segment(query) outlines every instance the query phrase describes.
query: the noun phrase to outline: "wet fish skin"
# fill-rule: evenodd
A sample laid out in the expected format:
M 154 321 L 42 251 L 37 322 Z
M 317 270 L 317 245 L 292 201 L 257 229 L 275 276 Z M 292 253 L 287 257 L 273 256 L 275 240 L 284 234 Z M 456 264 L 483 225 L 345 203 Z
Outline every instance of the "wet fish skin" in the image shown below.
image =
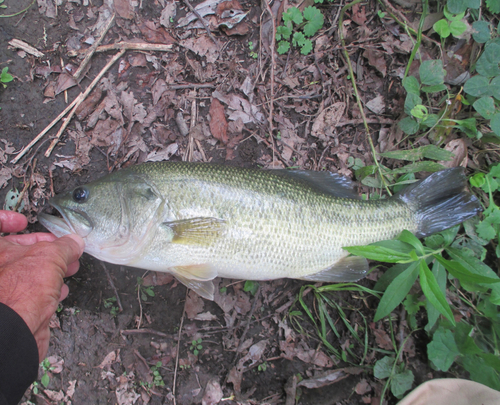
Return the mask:
M 386 200 L 364 201 L 359 199 L 343 178 L 325 172 L 283 171 L 267 171 L 198 163 L 160 162 L 139 165 L 116 172 L 97 181 L 55 197 L 50 203 L 63 215 L 63 220 L 44 214 L 40 216 L 41 223 L 58 236 L 71 232 L 78 233 L 86 242 L 86 252 L 104 261 L 152 270 L 171 272 L 182 282 L 206 298 L 213 298 L 213 277 L 223 277 L 262 280 L 286 277 L 322 281 L 353 281 L 362 277 L 368 269 L 366 259 L 348 256 L 343 246 L 361 245 L 396 237 L 404 229 L 422 236 L 447 228 L 476 214 L 480 208 L 479 202 L 465 190 L 465 177 L 459 168 L 433 174 L 427 179 Z

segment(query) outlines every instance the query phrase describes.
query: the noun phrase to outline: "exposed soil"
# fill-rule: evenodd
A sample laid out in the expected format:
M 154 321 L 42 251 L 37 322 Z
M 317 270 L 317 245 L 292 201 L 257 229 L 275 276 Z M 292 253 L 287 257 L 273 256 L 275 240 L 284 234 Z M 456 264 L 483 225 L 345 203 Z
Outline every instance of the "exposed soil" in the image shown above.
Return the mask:
M 107 105 L 95 127 L 88 127 L 89 116 L 73 120 L 49 158 L 43 156 L 60 123 L 15 165 L 10 160 L 67 106 L 64 93 L 44 96 L 48 86 L 57 82 L 61 73 L 55 72 L 43 77 L 42 68 L 71 64 L 78 68 L 81 60 L 67 56 L 78 47 L 89 48 L 85 43 L 105 6 L 101 0 L 64 2 L 57 7 L 57 16 L 49 17 L 46 8 L 31 7 L 24 15 L 0 19 L 0 68 L 7 66 L 16 79 L 0 91 L 0 138 L 3 143 L 0 202 L 12 188 L 25 189 L 23 211 L 30 219 L 29 231 L 43 230 L 35 220 L 51 195 L 93 180 L 115 169 L 150 160 L 174 144 L 171 160 L 212 161 L 241 166 L 277 167 L 294 166 L 314 170 L 326 169 L 352 177 L 351 157 L 370 163 L 369 148 L 354 100 L 336 32 L 339 6 L 332 3 L 321 7 L 327 17 L 313 54 L 303 57 L 296 50 L 276 58 L 276 72 L 271 72 L 269 17 L 257 2 L 242 2 L 248 33 L 234 37 L 217 30 L 213 33 L 221 49 L 220 55 L 204 29 L 187 30 L 176 25 L 189 11 L 184 3 L 176 3 L 177 13 L 170 28 L 160 28 L 159 19 L 167 1 L 141 1 L 141 5 L 115 0 L 115 6 L 129 4 L 130 20 L 119 16 L 102 43 L 110 44 L 125 40 L 173 44 L 169 53 L 128 51 L 105 75 L 104 93 L 90 109 L 91 114 L 106 95 L 116 101 Z M 244 282 L 221 280 L 215 302 L 204 301 L 173 280 L 159 280 L 143 271 L 106 264 L 110 280 L 102 263 L 84 254 L 79 273 L 68 281 L 70 293 L 55 318 L 49 355 L 53 367 L 47 389 L 40 382 L 27 393 L 25 400 L 40 404 L 172 404 L 218 403 L 222 392 L 224 403 L 281 404 L 312 404 L 378 404 L 383 387 L 370 370 L 377 359 L 394 350 L 382 344 L 390 330 L 387 322 L 372 323 L 376 300 L 356 293 L 339 292 L 331 297 L 342 306 L 352 326 L 368 336 L 368 349 L 354 341 L 337 312 L 330 313 L 341 337 L 327 336 L 337 350 L 353 349 L 346 358 L 359 366 L 337 360 L 319 339 L 306 315 L 293 322 L 288 311 L 301 309 L 295 300 L 304 282 L 289 280 L 262 282 L 256 296 L 243 290 Z M 358 61 L 358 80 L 366 102 L 382 95 L 385 108 L 369 119 L 395 120 L 401 113 L 404 100 L 398 75 L 407 58 L 403 29 L 376 24 L 376 1 L 356 11 L 366 13 L 365 26 L 349 20 L 347 33 L 351 57 Z M 403 354 L 408 366 L 416 374 L 415 386 L 435 375 L 426 363 L 425 334 L 416 335 Z M 66 92 L 69 103 L 85 88 L 117 50 L 95 54 L 85 78 Z M 389 148 L 403 137 L 391 124 L 372 124 L 378 148 Z M 299 382 L 346 367 L 339 381 L 313 389 L 292 387 Z M 313 136 L 312 125 L 320 113 L 336 103 L 341 112 L 336 123 L 323 124 L 324 137 Z M 209 126 L 216 97 L 229 123 L 226 137 Z M 14 38 L 23 40 L 46 54 L 40 58 L 21 54 L 7 44 Z M 250 115 L 242 108 L 231 109 L 224 97 L 237 96 L 255 107 Z M 272 142 L 268 121 L 272 74 L 275 80 Z M 176 118 L 179 111 L 191 132 L 183 136 Z M 147 295 L 146 286 L 138 287 L 138 276 L 154 286 L 154 297 Z M 405 320 L 395 319 L 394 327 L 406 336 Z M 6 13 L 16 11 L 17 2 L 6 0 Z M 304 300 L 313 307 L 312 291 L 306 290 Z M 160 104 L 152 123 L 146 117 Z M 165 386 L 153 380 L 156 368 Z M 369 66 L 377 56 L 385 65 Z M 372 288 L 376 275 L 362 284 Z M 245 122 L 231 119 L 230 114 L 249 119 Z M 198 117 L 191 123 L 194 102 Z M 382 54 L 379 43 L 390 43 Z M 123 311 L 113 299 L 118 293 Z M 273 12 L 278 13 L 279 2 L 273 3 Z M 46 7 L 53 1 L 37 1 Z M 123 92 L 132 98 L 128 105 Z M 217 400 L 210 401 L 209 389 Z M 376 48 L 379 54 L 366 56 Z M 147 21 L 157 24 L 143 28 Z M 251 52 L 261 53 L 257 60 Z

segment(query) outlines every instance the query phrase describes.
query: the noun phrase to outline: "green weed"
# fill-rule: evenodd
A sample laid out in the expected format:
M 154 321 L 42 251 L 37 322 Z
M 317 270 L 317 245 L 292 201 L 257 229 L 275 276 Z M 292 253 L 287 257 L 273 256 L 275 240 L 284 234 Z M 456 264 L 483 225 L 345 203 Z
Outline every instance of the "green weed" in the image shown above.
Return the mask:
M 11 82 L 13 80 L 13 76 L 12 75 L 8 73 L 8 67 L 4 67 L 1 72 L 0 75 L 0 82 L 3 86 L 4 88 L 7 87 L 7 83 Z
M 200 339 L 194 340 L 192 341 L 189 350 L 192 351 L 195 356 L 198 356 L 199 352 L 203 349 L 202 342 L 202 338 L 198 338 Z
M 145 302 L 148 301 L 148 297 L 152 298 L 155 297 L 154 288 L 154 286 L 145 286 L 143 285 L 144 281 L 142 277 L 137 277 L 137 283 L 136 292 L 137 290 L 141 299 L 141 300 Z
M 276 38 L 278 42 L 278 53 L 283 54 L 287 53 L 292 45 L 300 48 L 301 54 L 306 55 L 310 53 L 313 48 L 312 42 L 309 38 L 313 36 L 323 27 L 324 21 L 324 17 L 320 10 L 313 6 L 307 6 L 302 13 L 298 8 L 294 7 L 289 8 L 282 16 L 284 24 L 277 27 L 276 34 Z
M 115 296 L 105 299 L 103 304 L 105 308 L 110 309 L 110 313 L 114 318 L 119 312 L 119 308 L 116 306 L 114 306 L 117 300 Z

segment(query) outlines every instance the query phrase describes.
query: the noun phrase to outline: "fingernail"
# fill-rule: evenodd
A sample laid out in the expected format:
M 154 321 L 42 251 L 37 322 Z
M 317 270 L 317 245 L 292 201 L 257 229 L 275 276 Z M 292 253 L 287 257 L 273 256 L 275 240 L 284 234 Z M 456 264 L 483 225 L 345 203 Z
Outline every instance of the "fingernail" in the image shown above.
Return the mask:
M 80 248 L 80 255 L 83 254 L 85 247 L 85 243 L 83 239 L 79 236 L 75 234 L 68 234 L 67 236 L 71 238 L 76 242 L 77 242 Z

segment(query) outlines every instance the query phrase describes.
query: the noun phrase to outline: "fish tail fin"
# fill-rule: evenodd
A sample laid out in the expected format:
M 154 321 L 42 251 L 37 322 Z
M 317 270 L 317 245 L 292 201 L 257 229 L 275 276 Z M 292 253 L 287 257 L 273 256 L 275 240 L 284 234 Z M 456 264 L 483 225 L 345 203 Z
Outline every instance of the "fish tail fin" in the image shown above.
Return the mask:
M 477 198 L 467 190 L 466 183 L 466 177 L 462 168 L 453 168 L 434 173 L 425 179 L 411 185 L 392 197 L 400 200 L 407 204 L 415 213 L 418 225 L 418 230 L 414 233 L 419 237 L 424 237 L 434 233 L 439 232 L 462 222 L 476 215 L 482 210 L 481 205 Z

